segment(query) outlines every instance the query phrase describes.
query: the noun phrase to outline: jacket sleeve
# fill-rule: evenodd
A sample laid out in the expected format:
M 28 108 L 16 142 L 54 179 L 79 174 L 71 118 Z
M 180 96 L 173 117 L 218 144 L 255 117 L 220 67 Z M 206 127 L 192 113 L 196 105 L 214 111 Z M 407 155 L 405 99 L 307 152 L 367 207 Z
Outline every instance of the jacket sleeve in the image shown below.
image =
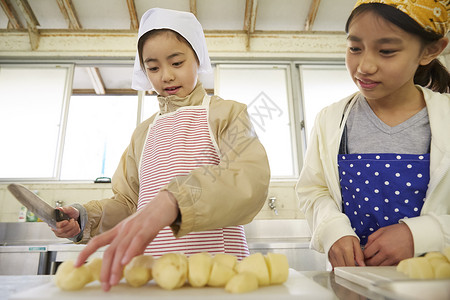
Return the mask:
M 437 251 L 441 251 L 450 246 L 450 153 L 444 155 L 442 160 L 439 160 L 438 170 L 431 172 L 432 180 L 436 179 L 432 176 L 434 175 L 440 178 L 439 174 L 444 174 L 435 186 L 430 179 L 428 189 L 432 191 L 427 192 L 427 197 L 419 217 L 405 218 L 399 221 L 406 224 L 410 228 L 414 243 L 414 255 L 417 256 L 428 252 Z
M 450 246 L 450 142 L 448 130 L 450 127 L 450 95 L 435 93 L 428 89 L 420 87 L 425 97 L 432 135 L 431 145 L 430 172 L 430 181 L 428 187 L 426 199 L 422 208 L 420 216 L 412 218 L 406 218 L 399 221 L 405 223 L 409 228 L 412 234 L 414 242 L 414 251 L 416 256 L 427 252 L 436 251 L 441 251 Z
M 338 179 L 334 174 L 335 165 L 337 164 L 338 144 L 340 140 L 339 125 L 328 116 L 327 112 L 336 110 L 335 108 L 324 109 L 317 115 L 308 145 L 303 167 L 298 181 L 296 187 L 296 191 L 299 202 L 299 206 L 304 214 L 312 233 L 311 247 L 317 251 L 327 253 L 332 245 L 341 237 L 350 235 L 357 237 L 351 226 L 349 219 L 341 210 L 341 197 Z
M 437 212 L 424 214 L 418 217 L 399 220 L 408 226 L 412 234 L 414 243 L 414 256 L 419 256 L 425 253 L 436 251 L 442 252 L 446 247 L 450 247 L 450 216 L 448 213 L 445 215 L 441 215 Z
M 138 126 L 132 136 L 130 144 L 124 152 L 121 158 L 118 166 L 112 178 L 112 185 L 113 195 L 111 198 L 100 200 L 93 200 L 83 205 L 87 213 L 87 219 L 85 225 L 81 242 L 86 242 L 92 237 L 108 230 L 112 228 L 121 221 L 135 212 L 137 207 L 139 191 L 138 165 L 141 152 L 150 119 Z
M 428 252 L 437 251 L 442 252 L 446 247 L 450 247 L 450 171 L 450 153 L 446 158 L 439 161 L 439 170 L 436 172 L 431 172 L 432 177 L 436 173 L 445 174 L 439 182 L 434 188 L 430 181 L 428 188 L 433 190 L 431 193 L 427 192 L 427 197 L 421 212 L 420 216 L 411 218 L 405 218 L 400 220 L 401 223 L 405 223 L 410 228 L 414 243 L 414 255 L 418 256 Z
M 213 97 L 210 105 L 209 120 L 212 135 L 216 139 L 219 150 L 220 160 L 219 165 L 204 165 L 195 169 L 185 176 L 177 176 L 163 189 L 171 192 L 177 200 L 181 215 L 181 224 L 172 226 L 175 236 L 179 237 L 193 231 L 201 231 L 249 223 L 260 210 L 266 200 L 270 176 L 268 160 L 265 150 L 256 135 L 251 124 L 245 105 L 232 101 L 219 100 Z

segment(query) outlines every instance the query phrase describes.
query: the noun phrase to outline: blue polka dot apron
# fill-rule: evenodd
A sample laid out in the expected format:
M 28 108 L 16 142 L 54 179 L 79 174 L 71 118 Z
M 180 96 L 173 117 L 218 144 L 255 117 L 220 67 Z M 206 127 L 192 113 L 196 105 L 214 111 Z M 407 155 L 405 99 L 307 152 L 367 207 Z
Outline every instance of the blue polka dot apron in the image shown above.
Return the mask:
M 380 228 L 397 223 L 401 219 L 407 217 L 414 217 L 419 215 L 424 202 L 429 180 L 430 154 L 417 155 L 384 153 L 376 154 L 338 154 L 338 164 L 342 194 L 342 210 L 349 217 L 353 229 L 360 239 L 361 246 L 366 244 L 368 236 Z

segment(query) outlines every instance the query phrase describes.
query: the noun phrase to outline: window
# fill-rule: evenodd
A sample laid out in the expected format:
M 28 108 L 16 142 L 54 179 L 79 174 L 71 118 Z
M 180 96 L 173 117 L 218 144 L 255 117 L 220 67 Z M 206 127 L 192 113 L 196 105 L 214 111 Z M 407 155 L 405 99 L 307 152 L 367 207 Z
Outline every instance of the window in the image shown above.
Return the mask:
M 137 110 L 137 106 L 138 97 L 137 96 L 72 96 L 70 102 L 68 119 L 61 175 L 61 179 L 68 180 L 79 180 L 94 179 L 101 176 L 111 177 L 115 171 L 123 152 L 129 144 L 131 136 L 136 125 Z
M 41 66 L 24 66 L 2 65 L 0 69 L 0 139 L 2 143 L 0 150 L 0 178 L 42 178 L 51 179 L 57 177 L 57 166 L 60 153 L 59 148 L 62 135 L 62 118 L 69 81 L 71 73 L 71 66 L 57 66 L 53 65 Z
M 216 66 L 216 81 L 215 86 L 216 94 L 223 98 L 237 101 L 247 104 L 248 112 L 258 136 L 265 148 L 268 155 L 272 177 L 279 178 L 291 178 L 296 176 L 296 172 L 292 136 L 293 130 L 291 127 L 291 123 L 289 104 L 290 100 L 290 78 L 289 65 L 267 65 L 243 64 L 229 65 L 221 64 Z
M 306 139 L 308 140 L 317 114 L 319 113 L 321 109 L 350 95 L 358 90 L 344 66 L 322 66 L 304 65 L 300 67 L 300 73 L 302 84 L 304 112 L 306 133 Z
M 82 76 L 86 66 L 60 65 L 52 64 L 0 65 L 0 138 L 2 142 L 0 149 L 0 180 L 91 180 L 103 176 L 112 176 L 138 122 L 146 120 L 160 109 L 156 96 L 130 90 L 132 66 L 123 62 L 116 65 L 103 64 L 98 67 L 108 95 L 95 95 L 89 80 Z M 304 150 L 317 113 L 324 107 L 358 90 L 342 64 L 306 62 L 257 63 L 229 61 L 216 63 L 214 83 L 210 77 L 200 78 L 205 88 L 211 90 L 214 84 L 216 94 L 225 99 L 238 101 L 245 104 L 257 135 L 267 151 L 273 179 L 295 180 L 298 176 Z M 305 116 L 305 131 L 300 127 L 301 115 Z M 71 96 L 72 84 L 75 95 Z
M 143 121 L 149 118 L 154 114 L 159 111 L 159 104 L 156 95 L 145 95 L 143 102 L 141 120 Z

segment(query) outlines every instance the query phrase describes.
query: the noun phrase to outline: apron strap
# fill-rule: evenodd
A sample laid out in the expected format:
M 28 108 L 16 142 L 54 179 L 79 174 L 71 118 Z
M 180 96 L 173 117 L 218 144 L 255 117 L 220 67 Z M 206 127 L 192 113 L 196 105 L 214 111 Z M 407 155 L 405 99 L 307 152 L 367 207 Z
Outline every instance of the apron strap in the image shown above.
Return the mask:
M 347 131 L 347 127 L 345 124 L 344 127 L 343 133 L 341 137 L 341 140 L 339 150 L 339 154 L 348 154 L 348 142 Z

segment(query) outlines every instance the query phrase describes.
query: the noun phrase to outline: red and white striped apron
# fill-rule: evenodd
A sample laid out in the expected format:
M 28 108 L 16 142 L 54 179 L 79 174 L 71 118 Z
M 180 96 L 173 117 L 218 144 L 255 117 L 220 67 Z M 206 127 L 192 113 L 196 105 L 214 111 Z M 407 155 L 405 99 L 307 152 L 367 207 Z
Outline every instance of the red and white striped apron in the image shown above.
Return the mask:
M 174 112 L 156 116 L 154 122 L 149 128 L 146 141 L 141 158 L 139 174 L 140 187 L 139 191 L 138 210 L 143 208 L 150 200 L 154 198 L 161 188 L 170 182 L 175 176 L 188 175 L 192 170 L 197 168 L 201 165 L 213 164 L 218 165 L 220 161 L 219 150 L 210 130 L 208 120 L 209 96 L 205 96 L 201 106 L 190 106 L 182 107 Z M 157 257 L 169 252 L 182 252 L 188 256 L 199 252 L 220 253 L 228 253 L 236 256 L 241 259 L 249 254 L 243 226 L 233 226 L 200 232 L 193 232 L 179 238 L 175 238 L 169 226 L 165 227 L 147 247 L 145 253 Z

